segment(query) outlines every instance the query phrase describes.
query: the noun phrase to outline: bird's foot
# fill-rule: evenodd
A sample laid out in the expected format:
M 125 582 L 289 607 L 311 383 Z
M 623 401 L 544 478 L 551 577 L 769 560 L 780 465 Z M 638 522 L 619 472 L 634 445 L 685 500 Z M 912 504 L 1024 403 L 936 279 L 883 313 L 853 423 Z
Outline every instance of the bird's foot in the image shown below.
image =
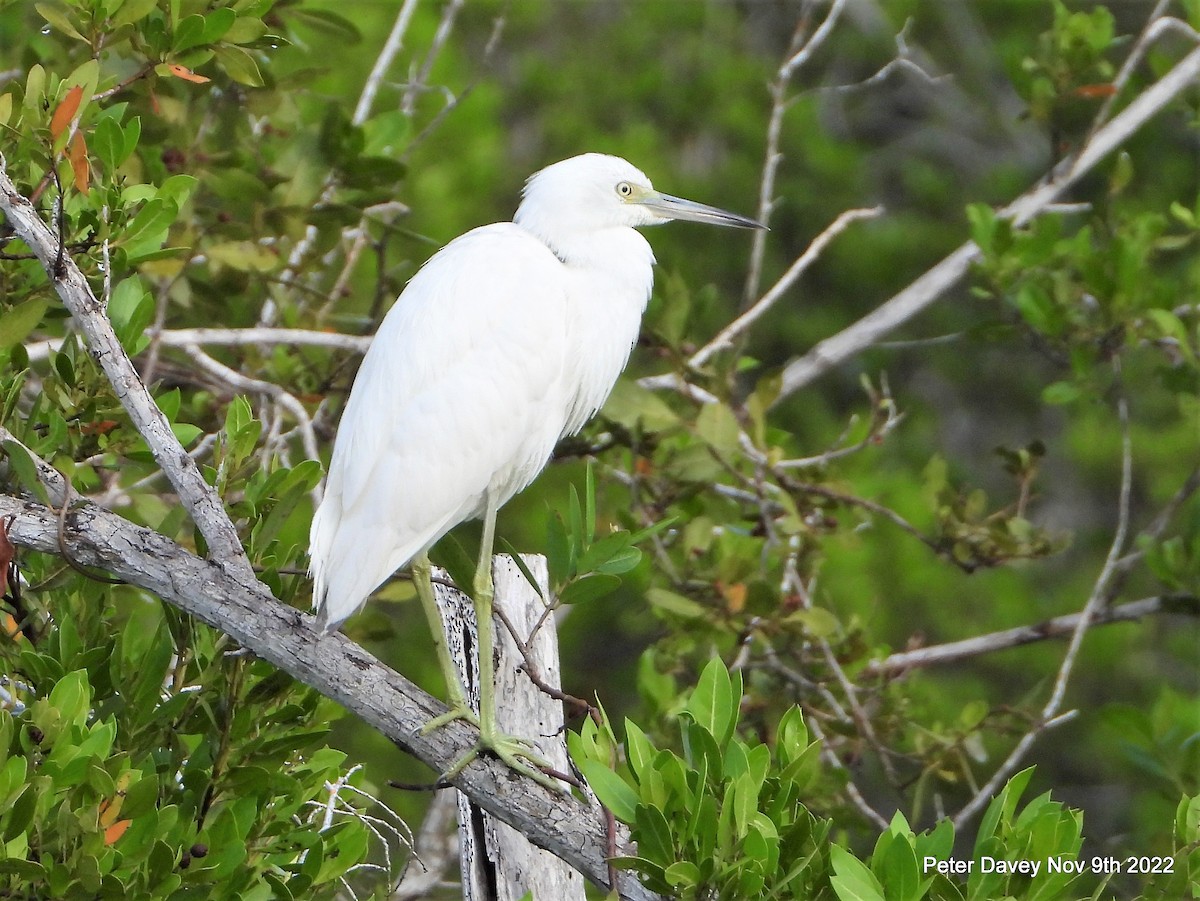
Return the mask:
M 540 757 L 529 740 L 501 733 L 494 729 L 481 728 L 480 735 L 475 747 L 460 757 L 442 776 L 442 780 L 451 780 L 481 754 L 490 754 L 498 758 L 511 769 L 534 780 L 552 791 L 562 793 L 567 790 L 544 770 L 552 769 L 549 763 Z M 422 728 L 422 734 L 426 734 L 450 722 L 463 719 L 480 728 L 480 718 L 466 705 L 453 707 L 450 711 L 432 720 Z
M 450 709 L 445 713 L 434 718 L 425 724 L 420 731 L 422 735 L 426 735 L 456 720 L 464 720 L 477 728 L 480 728 L 480 720 L 478 715 L 469 707 L 465 701 L 452 701 Z

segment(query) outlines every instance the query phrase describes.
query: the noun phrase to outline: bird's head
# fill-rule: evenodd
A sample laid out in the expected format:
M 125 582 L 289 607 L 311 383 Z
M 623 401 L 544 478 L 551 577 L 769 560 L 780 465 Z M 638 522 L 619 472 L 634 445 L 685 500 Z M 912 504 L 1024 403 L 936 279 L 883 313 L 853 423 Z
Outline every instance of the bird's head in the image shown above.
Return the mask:
M 598 231 L 603 229 L 661 224 L 674 220 L 686 220 L 739 228 L 764 228 L 759 222 L 730 212 L 656 191 L 646 175 L 623 158 L 590 152 L 550 165 L 531 176 L 525 186 L 522 202 L 513 221 L 545 236 Z

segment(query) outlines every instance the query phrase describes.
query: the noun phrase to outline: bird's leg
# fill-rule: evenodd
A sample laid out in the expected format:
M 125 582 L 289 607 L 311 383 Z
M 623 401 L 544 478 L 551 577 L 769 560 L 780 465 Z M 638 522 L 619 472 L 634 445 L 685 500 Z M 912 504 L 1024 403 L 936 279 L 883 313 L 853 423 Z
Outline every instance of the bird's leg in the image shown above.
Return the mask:
M 427 733 L 456 719 L 465 719 L 478 727 L 479 719 L 472 709 L 465 695 L 459 670 L 449 651 L 447 639 L 432 584 L 432 568 L 427 555 L 423 553 L 413 560 L 411 567 L 414 585 L 426 616 L 447 687 L 450 711 L 432 720 L 423 727 L 422 732 Z
M 479 719 L 480 738 L 476 747 L 457 761 L 445 775 L 450 778 L 456 775 L 482 751 L 491 752 L 511 768 L 534 779 L 552 790 L 561 791 L 562 787 L 538 768 L 550 766 L 537 755 L 529 741 L 504 734 L 498 729 L 496 720 L 492 614 L 494 593 L 492 562 L 495 522 L 497 510 L 494 500 L 489 493 L 483 524 L 480 552 L 474 580 L 472 598 L 475 611 L 478 637 Z

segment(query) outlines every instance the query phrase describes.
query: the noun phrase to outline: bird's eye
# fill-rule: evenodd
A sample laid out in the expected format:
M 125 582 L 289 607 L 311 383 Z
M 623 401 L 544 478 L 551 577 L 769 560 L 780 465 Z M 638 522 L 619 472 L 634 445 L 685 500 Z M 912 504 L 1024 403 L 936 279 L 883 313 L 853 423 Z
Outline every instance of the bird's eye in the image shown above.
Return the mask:
M 633 192 L 633 186 L 629 183 L 624 181 L 617 184 L 616 190 L 619 195 L 626 198 L 631 196 Z

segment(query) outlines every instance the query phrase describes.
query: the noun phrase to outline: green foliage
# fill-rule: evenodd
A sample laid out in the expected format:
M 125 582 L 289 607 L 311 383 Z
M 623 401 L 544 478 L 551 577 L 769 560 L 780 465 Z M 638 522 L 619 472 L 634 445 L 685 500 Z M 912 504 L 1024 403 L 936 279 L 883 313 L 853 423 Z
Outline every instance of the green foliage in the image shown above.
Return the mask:
M 572 735 L 571 753 L 599 798 L 631 830 L 638 854 L 616 859 L 620 866 L 638 872 L 650 888 L 680 899 L 802 898 L 847 901 L 993 901 L 1058 901 L 1083 897 L 1083 881 L 1100 877 L 1094 898 L 1117 873 L 1138 874 L 1138 861 L 1081 857 L 1083 816 L 1044 794 L 1018 807 L 1034 772 L 1029 768 L 1013 776 L 988 804 L 968 856 L 957 855 L 953 825 L 943 818 L 934 829 L 916 834 L 899 811 L 863 857 L 834 840 L 834 822 L 811 812 L 805 803 L 820 775 L 820 742 L 811 742 L 800 709 L 793 707 L 781 718 L 771 744 L 743 740 L 737 733 L 743 682 L 716 657 L 707 665 L 681 711 L 682 755 L 656 748 L 636 724 L 626 719 L 623 747 L 609 728 L 587 720 L 579 735 Z M 1169 897 L 1167 886 L 1184 887 L 1200 858 L 1200 846 L 1196 845 L 1200 799 L 1184 799 L 1176 816 L 1176 854 L 1161 859 L 1141 898 Z
M 257 660 L 228 653 L 228 639 L 143 599 L 129 618 L 115 618 L 109 602 L 129 592 L 93 584 L 54 592 L 54 624 L 8 633 L 0 649 L 6 703 L 0 719 L 0 887 L 28 898 L 333 897 L 343 877 L 365 858 L 370 831 L 352 807 L 323 823 L 330 784 L 346 778 L 345 754 L 323 746 L 333 705 Z M 29 589 L 27 601 L 40 604 L 43 593 Z M 34 567 L 28 575 L 57 578 Z
M 1023 68 L 1028 80 L 1025 89 L 1030 105 L 1030 115 L 1048 125 L 1057 135 L 1081 129 L 1095 115 L 1097 99 L 1110 96 L 1113 92 L 1110 85 L 1114 70 L 1107 58 L 1116 37 L 1114 16 L 1110 10 L 1100 5 L 1086 11 L 1073 11 L 1060 0 L 1053 0 L 1053 26 L 1040 36 L 1036 53 L 1024 60 Z
M 683 899 L 764 897 L 769 898 L 817 897 L 828 881 L 830 821 L 819 821 L 801 802 L 818 774 L 818 744 L 810 743 L 799 708 L 793 708 L 779 723 L 774 752 L 764 744 L 748 744 L 736 735 L 742 687 L 740 674 L 730 675 L 718 657 L 708 664 L 683 708 L 681 723 L 683 755 L 656 748 L 636 724 L 626 719 L 625 759 L 619 775 L 610 768 L 618 746 L 612 731 L 587 719 L 579 735 L 571 735 L 571 752 L 599 799 L 632 828 L 638 856 L 618 859 L 618 865 L 639 872 L 649 888 Z

